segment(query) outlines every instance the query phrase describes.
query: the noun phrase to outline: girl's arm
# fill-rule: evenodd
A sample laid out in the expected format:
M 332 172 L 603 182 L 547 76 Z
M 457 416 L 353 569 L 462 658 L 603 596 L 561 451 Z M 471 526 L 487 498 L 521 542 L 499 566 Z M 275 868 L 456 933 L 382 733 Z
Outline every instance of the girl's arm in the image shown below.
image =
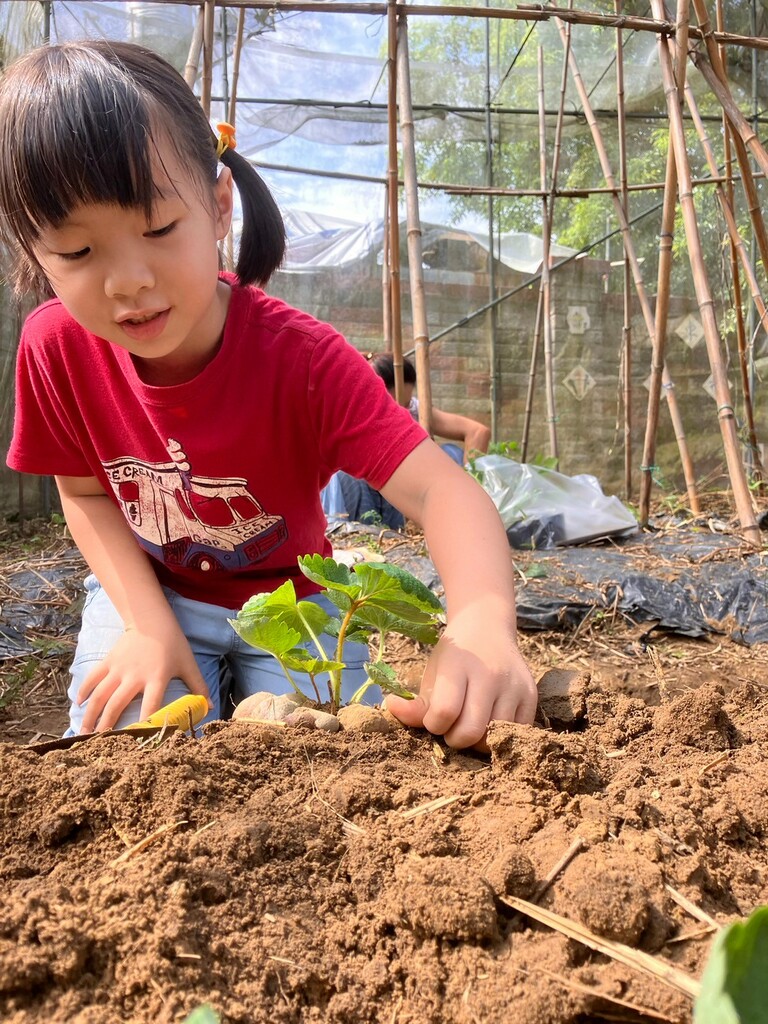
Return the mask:
M 433 408 L 431 413 L 430 432 L 441 438 L 448 440 L 460 441 L 464 447 L 465 458 L 469 458 L 473 453 L 483 453 L 487 452 L 491 437 L 491 429 L 479 422 L 467 417 Z
M 143 693 L 141 713 L 142 720 L 161 706 L 169 679 L 180 677 L 192 693 L 209 697 L 208 690 L 189 646 L 146 556 L 119 510 L 109 498 L 96 478 L 57 476 L 56 480 L 66 521 L 75 543 L 125 623 L 125 632 L 105 658 L 85 679 L 76 697 L 78 704 L 88 700 L 82 732 L 110 730 L 133 698 Z
M 532 723 L 538 698 L 534 680 L 517 647 L 513 565 L 507 538 L 496 508 L 482 487 L 456 464 L 444 458 L 438 447 L 428 440 L 421 443 L 399 466 L 382 490 L 385 497 L 422 526 L 431 556 L 445 588 L 447 604 L 447 627 L 428 660 L 418 698 L 412 701 L 389 696 L 386 706 L 407 725 L 424 727 L 458 749 L 481 743 L 491 719 Z

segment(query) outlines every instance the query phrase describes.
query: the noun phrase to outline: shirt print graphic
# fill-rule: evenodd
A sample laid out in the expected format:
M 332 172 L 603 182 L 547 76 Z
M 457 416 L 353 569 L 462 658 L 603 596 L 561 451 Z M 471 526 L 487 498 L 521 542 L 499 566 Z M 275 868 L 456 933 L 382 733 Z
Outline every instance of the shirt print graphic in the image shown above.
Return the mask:
M 283 517 L 266 513 L 248 489 L 246 479 L 195 476 L 181 444 L 171 437 L 167 445 L 170 462 L 150 463 L 126 456 L 104 463 L 104 469 L 121 509 L 143 549 L 170 568 L 186 568 L 205 572 L 236 571 L 246 569 L 262 561 L 286 541 L 288 534 Z

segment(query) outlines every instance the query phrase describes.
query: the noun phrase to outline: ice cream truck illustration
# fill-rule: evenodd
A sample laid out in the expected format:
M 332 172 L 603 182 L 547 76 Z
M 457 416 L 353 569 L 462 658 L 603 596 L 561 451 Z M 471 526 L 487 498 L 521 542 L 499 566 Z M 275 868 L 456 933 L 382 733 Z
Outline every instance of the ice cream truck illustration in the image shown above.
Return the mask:
M 126 456 L 103 464 L 114 493 L 141 546 L 149 553 L 167 565 L 210 571 L 243 569 L 263 560 L 287 539 L 287 529 L 282 516 L 267 514 L 248 489 L 246 480 L 239 478 L 213 478 L 194 475 L 179 442 L 169 438 L 167 449 L 171 461 L 155 465 Z

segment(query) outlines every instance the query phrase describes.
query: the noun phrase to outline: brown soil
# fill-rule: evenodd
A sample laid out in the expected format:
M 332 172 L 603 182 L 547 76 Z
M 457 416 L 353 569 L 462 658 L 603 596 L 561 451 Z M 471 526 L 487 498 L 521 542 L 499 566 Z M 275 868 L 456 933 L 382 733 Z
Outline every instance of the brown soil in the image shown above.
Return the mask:
M 525 727 L 497 723 L 490 732 L 491 757 L 451 752 L 424 732 L 401 730 L 386 736 L 335 735 L 236 723 L 215 723 L 198 741 L 174 735 L 157 747 L 127 737 L 101 737 L 41 756 L 19 742 L 60 732 L 67 651 L 38 655 L 41 677 L 26 684 L 32 695 L 6 702 L 0 735 L 0 828 L 0 1017 L 6 1024 L 176 1022 L 207 1002 L 228 1022 L 455 1024 L 509 1020 L 519 1024 L 584 1024 L 605 1021 L 691 1021 L 691 997 L 516 911 L 508 904 L 520 897 L 697 977 L 711 941 L 712 929 L 768 901 L 767 653 L 733 644 L 654 636 L 619 619 L 568 634 L 524 635 L 521 645 L 537 673 L 554 665 L 588 670 L 592 677 L 573 722 Z M 425 653 L 403 643 L 397 657 L 404 677 L 418 678 Z M 545 889 L 544 882 L 567 852 L 571 857 Z M 74 593 L 62 587 L 61 606 L 69 609 Z

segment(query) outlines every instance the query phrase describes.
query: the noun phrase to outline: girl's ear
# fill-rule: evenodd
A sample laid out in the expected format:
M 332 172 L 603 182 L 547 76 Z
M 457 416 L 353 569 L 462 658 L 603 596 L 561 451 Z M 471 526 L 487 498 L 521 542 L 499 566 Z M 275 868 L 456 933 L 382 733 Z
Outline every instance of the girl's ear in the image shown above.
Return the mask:
M 232 173 L 229 168 L 223 167 L 219 175 L 214 190 L 215 215 L 217 240 L 221 241 L 226 237 L 231 225 L 233 210 L 233 182 Z

